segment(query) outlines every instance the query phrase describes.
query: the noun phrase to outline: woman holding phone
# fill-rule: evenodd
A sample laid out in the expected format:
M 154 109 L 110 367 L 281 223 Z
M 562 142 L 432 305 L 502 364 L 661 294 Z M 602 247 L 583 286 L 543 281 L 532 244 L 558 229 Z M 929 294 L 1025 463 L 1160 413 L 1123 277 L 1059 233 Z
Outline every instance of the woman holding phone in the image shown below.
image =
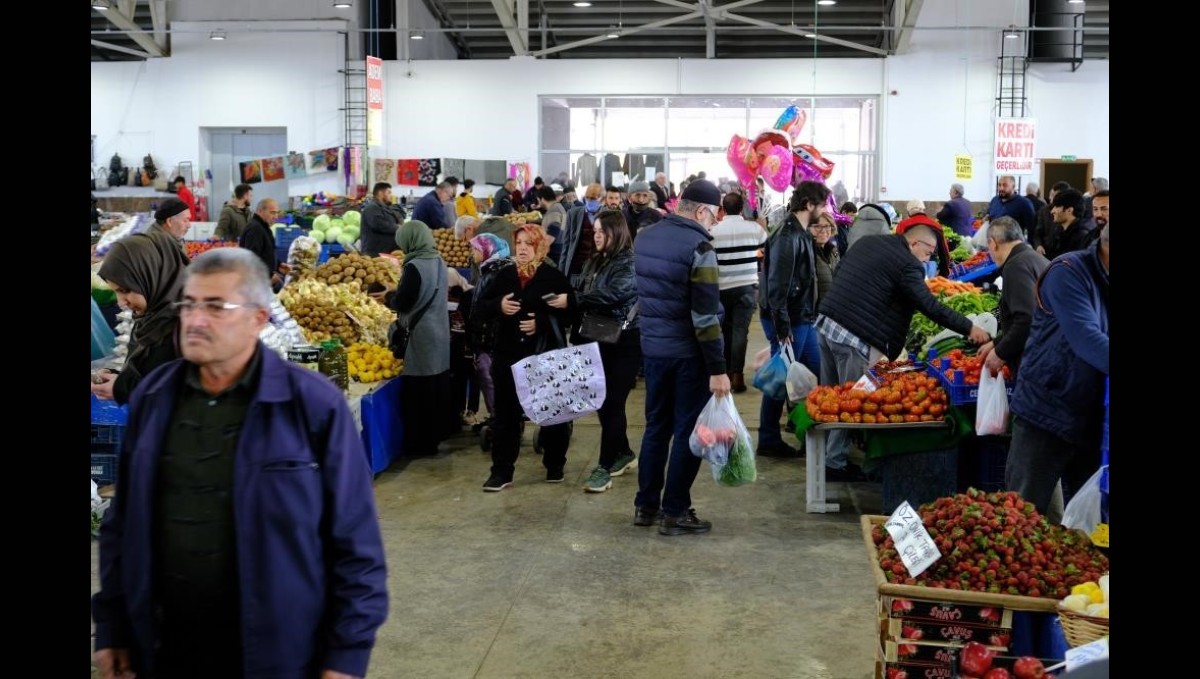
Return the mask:
M 496 272 L 495 280 L 475 303 L 480 320 L 497 319 L 492 367 L 496 410 L 491 474 L 482 489 L 488 492 L 498 492 L 511 486 L 521 440 L 523 411 L 518 399 L 511 366 L 525 357 L 566 346 L 566 333 L 572 325 L 575 306 L 574 294 L 566 278 L 559 269 L 545 261 L 549 246 L 541 226 L 527 223 L 514 229 L 515 267 L 503 268 Z M 562 482 L 570 433 L 570 422 L 542 428 L 539 434 L 548 484 Z

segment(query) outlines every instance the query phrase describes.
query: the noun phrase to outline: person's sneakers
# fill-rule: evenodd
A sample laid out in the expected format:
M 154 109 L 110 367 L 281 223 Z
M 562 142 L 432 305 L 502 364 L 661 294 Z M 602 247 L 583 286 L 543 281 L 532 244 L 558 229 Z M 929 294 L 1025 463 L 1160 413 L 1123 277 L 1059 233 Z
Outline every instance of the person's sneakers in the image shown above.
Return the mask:
M 799 450 L 783 442 L 776 445 L 759 445 L 756 451 L 756 455 L 760 457 L 781 458 L 796 458 L 803 457 L 803 453 Z
M 844 469 L 837 469 L 826 466 L 826 481 L 833 482 L 860 482 L 867 481 L 868 479 L 861 467 L 849 461 Z
M 651 510 L 641 507 L 637 507 L 635 511 L 635 516 L 633 522 L 635 526 L 650 526 L 660 522 L 664 516 L 659 509 Z
M 683 516 L 677 517 L 664 516 L 658 532 L 663 535 L 679 535 L 693 533 L 704 533 L 709 531 L 712 526 L 711 522 L 699 519 L 693 509 L 689 509 Z
M 611 488 L 612 484 L 610 472 L 602 466 L 597 465 L 583 486 L 586 492 L 599 493 L 604 492 Z
M 620 476 L 629 471 L 637 470 L 637 458 L 631 453 L 627 452 L 617 458 L 609 472 L 610 477 Z
M 468 410 L 463 412 L 461 419 L 463 425 L 473 427 L 480 423 L 476 413 Z
M 564 481 L 564 471 L 561 467 L 556 469 L 547 469 L 545 481 L 547 483 L 560 483 Z
M 483 486 L 484 492 L 498 492 L 513 486 L 511 478 L 495 474 L 491 474 Z

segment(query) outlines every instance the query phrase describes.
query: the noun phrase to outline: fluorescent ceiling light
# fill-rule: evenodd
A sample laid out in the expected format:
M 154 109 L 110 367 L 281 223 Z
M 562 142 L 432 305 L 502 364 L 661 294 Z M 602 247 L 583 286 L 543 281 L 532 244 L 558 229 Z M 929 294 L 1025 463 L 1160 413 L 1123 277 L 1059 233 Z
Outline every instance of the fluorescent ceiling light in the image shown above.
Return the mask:
M 607 38 L 612 39 L 616 39 L 620 37 L 619 33 L 615 31 L 610 31 L 606 36 Z
M 586 8 L 592 6 L 592 2 L 574 2 L 572 6 L 579 8 Z
M 215 30 L 210 35 L 210 39 L 213 40 L 221 41 L 226 39 L 226 35 L 225 31 L 221 30 Z
M 110 5 L 109 0 L 93 0 L 91 3 L 91 8 L 100 11 L 105 11 L 110 9 Z
M 333 3 L 333 7 L 337 9 L 347 9 L 352 8 L 353 2 L 346 0 L 340 0 Z
M 816 34 L 811 33 L 808 33 L 804 34 L 804 37 L 810 39 L 814 39 L 817 37 Z
M 1084 0 L 1068 0 L 1068 4 L 1084 4 Z
M 1014 31 L 1006 32 L 1005 37 L 1007 39 L 1016 39 L 1020 37 L 1019 33 Z
M 826 6 L 831 6 L 837 4 L 836 0 L 817 0 L 817 5 Z
M 418 33 L 413 33 L 415 34 L 410 35 L 410 39 L 413 40 L 422 40 L 424 36 Z

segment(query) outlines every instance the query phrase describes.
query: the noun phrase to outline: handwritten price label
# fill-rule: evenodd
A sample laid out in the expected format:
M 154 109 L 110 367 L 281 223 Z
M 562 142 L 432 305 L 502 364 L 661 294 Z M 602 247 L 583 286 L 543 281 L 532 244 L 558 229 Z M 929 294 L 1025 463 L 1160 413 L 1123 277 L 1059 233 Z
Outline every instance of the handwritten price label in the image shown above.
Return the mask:
M 1082 646 L 1068 649 L 1065 654 L 1066 666 L 1068 673 L 1083 666 L 1109 657 L 1109 650 L 1108 637 L 1104 637 L 1096 641 Z
M 897 508 L 885 523 L 885 527 L 893 539 L 903 564 L 912 577 L 917 577 L 941 557 L 939 550 L 924 526 L 918 514 L 906 500 Z

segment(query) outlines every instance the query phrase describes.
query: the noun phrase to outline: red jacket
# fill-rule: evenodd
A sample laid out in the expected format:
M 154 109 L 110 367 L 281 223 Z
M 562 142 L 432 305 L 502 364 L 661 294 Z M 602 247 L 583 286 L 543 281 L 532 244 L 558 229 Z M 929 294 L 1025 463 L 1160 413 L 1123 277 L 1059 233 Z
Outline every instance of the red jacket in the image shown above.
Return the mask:
M 200 219 L 196 212 L 195 197 L 191 190 L 185 185 L 180 187 L 176 196 L 188 206 L 190 213 L 190 219 Z

